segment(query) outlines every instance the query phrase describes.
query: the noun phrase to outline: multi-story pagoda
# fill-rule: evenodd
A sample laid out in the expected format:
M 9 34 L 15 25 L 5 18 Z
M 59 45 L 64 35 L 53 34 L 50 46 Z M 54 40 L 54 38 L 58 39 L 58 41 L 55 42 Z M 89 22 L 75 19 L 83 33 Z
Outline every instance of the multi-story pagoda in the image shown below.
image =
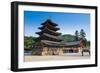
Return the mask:
M 37 49 L 37 54 L 44 55 L 61 55 L 62 54 L 62 50 L 58 47 L 60 47 L 61 38 L 60 37 L 61 33 L 56 32 L 60 29 L 56 27 L 59 26 L 55 23 L 54 23 L 49 19 L 47 20 L 43 23 L 41 25 L 43 26 L 38 28 L 42 31 L 38 32 L 35 33 L 39 35 L 40 36 L 36 39 L 37 41 L 37 42 L 35 46 L 36 51 Z
M 68 53 L 72 52 L 70 53 L 76 53 L 81 52 L 82 53 L 84 47 L 85 49 L 86 45 L 84 44 L 84 40 L 82 40 L 82 39 L 78 41 L 75 41 L 63 43 L 60 42 L 62 41 L 60 37 L 61 35 L 61 33 L 56 32 L 61 29 L 57 28 L 58 25 L 55 23 L 54 23 L 49 19 L 47 20 L 43 23 L 41 25 L 43 26 L 38 28 L 42 31 L 38 32 L 35 33 L 39 35 L 39 36 L 36 40 L 36 44 L 34 45 L 33 52 L 34 55 L 64 55 L 64 53 L 68 52 Z M 90 54 L 90 51 L 89 52 Z

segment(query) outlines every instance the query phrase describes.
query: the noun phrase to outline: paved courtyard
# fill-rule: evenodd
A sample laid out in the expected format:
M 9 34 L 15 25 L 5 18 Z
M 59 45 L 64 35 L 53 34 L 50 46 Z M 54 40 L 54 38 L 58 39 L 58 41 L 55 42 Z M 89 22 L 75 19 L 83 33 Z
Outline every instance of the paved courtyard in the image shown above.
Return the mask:
M 90 57 L 88 53 L 84 53 L 84 56 L 81 55 L 81 53 L 67 53 L 61 56 L 56 55 L 54 56 L 24 56 L 24 61 L 26 62 L 39 61 L 45 61 L 58 60 L 72 60 L 85 59 L 89 59 Z

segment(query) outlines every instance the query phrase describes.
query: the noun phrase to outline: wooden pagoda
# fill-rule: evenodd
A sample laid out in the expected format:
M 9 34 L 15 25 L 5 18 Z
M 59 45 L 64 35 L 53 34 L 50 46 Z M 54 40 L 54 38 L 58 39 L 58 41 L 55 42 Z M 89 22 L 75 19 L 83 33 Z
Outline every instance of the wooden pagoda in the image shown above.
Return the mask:
M 43 55 L 61 55 L 62 54 L 62 50 L 58 47 L 60 47 L 60 42 L 62 41 L 60 37 L 61 33 L 57 32 L 57 31 L 60 29 L 56 27 L 59 26 L 55 23 L 54 23 L 49 19 L 47 20 L 43 23 L 41 25 L 43 26 L 38 28 L 42 31 L 38 32 L 35 33 L 39 35 L 40 36 L 36 39 L 37 41 L 37 42 L 35 46 L 36 50 L 37 50 L 36 54 Z

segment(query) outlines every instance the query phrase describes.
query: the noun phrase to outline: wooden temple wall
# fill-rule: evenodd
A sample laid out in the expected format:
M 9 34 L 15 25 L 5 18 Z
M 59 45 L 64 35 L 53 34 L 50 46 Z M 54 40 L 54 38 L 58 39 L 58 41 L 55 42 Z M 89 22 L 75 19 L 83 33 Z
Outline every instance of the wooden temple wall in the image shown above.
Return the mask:
M 63 51 L 65 52 L 63 53 L 77 53 L 81 52 L 81 47 L 75 47 L 77 48 L 72 47 L 70 48 L 64 47 Z

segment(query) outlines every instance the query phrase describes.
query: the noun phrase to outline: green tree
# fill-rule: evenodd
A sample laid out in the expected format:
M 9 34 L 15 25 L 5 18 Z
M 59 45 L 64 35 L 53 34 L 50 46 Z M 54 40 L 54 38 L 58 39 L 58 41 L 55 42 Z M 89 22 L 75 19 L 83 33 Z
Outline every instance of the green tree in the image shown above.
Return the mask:
M 24 48 L 27 49 L 32 49 L 32 47 L 35 42 L 34 40 L 36 39 L 30 36 L 31 37 L 26 37 L 25 35 L 24 40 Z
M 90 41 L 87 41 L 87 47 L 90 48 Z
M 75 39 L 76 41 L 79 40 L 79 34 L 77 29 L 75 32 Z
M 81 28 L 80 34 L 80 38 L 83 42 L 84 46 L 87 47 L 87 39 L 85 38 L 86 36 L 86 34 L 84 30 L 82 29 Z
M 85 39 L 86 35 L 86 34 L 82 28 L 80 32 L 80 37 L 81 39 Z

